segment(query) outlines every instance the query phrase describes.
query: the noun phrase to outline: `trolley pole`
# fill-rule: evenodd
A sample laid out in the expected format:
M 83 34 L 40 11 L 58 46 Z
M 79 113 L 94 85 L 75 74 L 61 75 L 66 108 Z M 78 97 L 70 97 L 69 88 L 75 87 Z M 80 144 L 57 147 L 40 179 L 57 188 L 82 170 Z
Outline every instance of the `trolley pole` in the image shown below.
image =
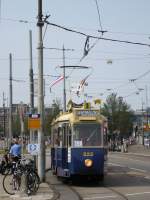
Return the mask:
M 37 24 L 38 28 L 38 41 L 39 39 L 38 48 L 38 111 L 40 115 L 40 128 L 38 132 L 38 142 L 39 146 L 38 163 L 38 171 L 40 179 L 42 182 L 45 181 L 45 149 L 44 132 L 44 100 L 43 83 L 43 49 L 42 32 L 42 28 L 44 25 L 44 23 L 42 17 L 43 17 L 42 10 L 42 0 L 38 0 L 38 20 Z
M 12 137 L 12 54 L 11 53 L 9 54 L 10 68 L 9 83 L 9 131 L 8 144 L 8 148 L 10 146 Z

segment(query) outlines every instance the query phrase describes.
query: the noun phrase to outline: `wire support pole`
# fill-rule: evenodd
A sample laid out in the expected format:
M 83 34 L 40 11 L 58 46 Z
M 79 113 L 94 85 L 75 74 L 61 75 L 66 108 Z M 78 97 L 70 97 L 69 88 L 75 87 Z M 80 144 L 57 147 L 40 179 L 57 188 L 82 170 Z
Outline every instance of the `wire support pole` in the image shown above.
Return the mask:
M 29 55 L 30 59 L 29 70 L 29 75 L 30 89 L 29 87 L 30 91 L 30 113 L 33 114 L 34 112 L 34 86 L 33 71 L 33 66 L 32 51 L 32 32 L 33 31 L 29 30 Z M 30 143 L 33 143 L 34 141 L 34 132 L 31 128 L 30 130 Z M 34 157 L 35 159 L 35 156 Z
M 64 78 L 63 81 L 64 79 L 63 84 L 63 99 L 64 107 L 63 105 L 64 111 L 65 113 L 66 111 L 66 79 L 65 66 L 65 49 L 63 44 L 63 50 L 62 48 L 63 52 L 63 64 L 64 68 L 63 69 L 63 74 Z
M 42 10 L 42 0 L 38 0 L 38 20 L 37 24 L 38 28 L 38 111 L 40 115 L 40 128 L 38 132 L 38 143 L 40 147 L 39 149 L 38 160 L 38 173 L 41 181 L 44 182 L 45 180 L 45 149 L 44 132 L 44 98 L 43 81 L 43 48 L 42 31 L 42 27 L 44 26 Z
M 10 67 L 9 82 L 9 131 L 8 146 L 10 147 L 12 136 L 12 55 L 10 52 L 9 57 Z
M 30 29 L 29 34 L 29 42 L 30 50 L 29 48 L 30 60 L 30 66 L 29 70 L 30 84 L 30 112 L 33 113 L 34 107 L 34 87 L 33 72 L 33 66 L 32 51 L 32 32 Z
M 6 123 L 5 116 L 6 118 L 5 113 L 5 93 L 3 91 L 3 127 L 4 137 L 7 137 L 6 132 L 6 126 L 5 125 Z

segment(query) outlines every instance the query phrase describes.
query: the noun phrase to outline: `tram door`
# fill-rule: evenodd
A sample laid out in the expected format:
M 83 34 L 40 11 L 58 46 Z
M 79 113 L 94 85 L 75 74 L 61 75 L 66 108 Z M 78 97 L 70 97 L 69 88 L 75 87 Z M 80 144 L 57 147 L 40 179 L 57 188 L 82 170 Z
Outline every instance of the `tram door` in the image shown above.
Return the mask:
M 68 168 L 68 148 L 71 147 L 71 130 L 68 123 L 65 123 L 63 126 L 63 132 L 62 130 L 63 139 L 63 143 L 62 162 L 63 166 L 65 169 Z

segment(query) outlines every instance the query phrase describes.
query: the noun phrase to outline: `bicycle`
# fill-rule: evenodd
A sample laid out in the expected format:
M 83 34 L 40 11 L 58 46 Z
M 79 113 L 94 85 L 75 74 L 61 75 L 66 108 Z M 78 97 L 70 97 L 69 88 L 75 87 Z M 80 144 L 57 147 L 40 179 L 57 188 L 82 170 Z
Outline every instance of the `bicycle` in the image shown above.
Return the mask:
M 36 193 L 39 188 L 40 180 L 40 178 L 39 178 L 35 164 L 33 160 L 28 160 L 28 164 L 24 165 L 26 166 L 26 179 L 27 183 L 26 181 L 27 187 L 27 192 L 28 194 L 32 194 Z
M 9 157 L 7 153 L 5 153 L 2 158 L 0 164 L 0 172 L 3 176 L 4 175 L 11 172 L 10 170 L 12 166 L 10 165 L 12 165 L 9 159 Z
M 29 195 L 36 193 L 39 187 L 40 181 L 39 177 L 36 171 L 36 169 L 32 161 L 30 160 L 27 164 L 26 161 L 28 160 L 22 159 L 20 161 L 12 163 L 12 174 L 6 174 L 3 179 L 3 187 L 6 193 L 13 195 L 17 192 L 19 191 L 21 192 L 23 191 Z M 24 182 L 23 180 L 24 178 Z

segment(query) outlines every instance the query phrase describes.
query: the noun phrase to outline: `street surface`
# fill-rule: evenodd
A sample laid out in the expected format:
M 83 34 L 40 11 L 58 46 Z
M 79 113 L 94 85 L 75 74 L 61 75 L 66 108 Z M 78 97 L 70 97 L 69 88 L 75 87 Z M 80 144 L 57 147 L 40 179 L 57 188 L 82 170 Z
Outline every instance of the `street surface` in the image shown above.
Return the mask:
M 111 200 L 115 199 L 116 200 L 121 200 L 125 199 L 130 200 L 149 200 L 150 198 L 150 157 L 144 157 L 138 156 L 119 153 L 109 153 L 108 169 L 108 173 L 103 183 L 93 183 L 90 181 L 83 181 L 79 180 L 78 184 L 65 184 L 54 176 L 49 172 L 47 177 L 49 181 L 53 186 L 60 194 L 60 200 L 70 200 L 70 194 L 72 200 L 82 199 L 85 200 L 100 200 L 104 199 Z
M 0 173 L 0 200 L 10 200 L 10 198 L 11 196 L 4 191 L 2 181 L 3 181 L 3 177 Z M 46 151 L 46 169 L 49 169 L 50 167 L 50 151 L 48 148 Z M 33 157 L 29 155 L 25 155 L 26 158 L 33 158 Z M 0 157 L 1 159 L 1 155 Z
M 55 191 L 56 196 L 60 200 L 76 200 L 80 199 L 85 200 L 100 200 L 104 199 L 111 200 L 125 200 L 123 199 L 130 200 L 150 200 L 150 156 L 142 156 L 125 153 L 110 152 L 108 162 L 108 173 L 103 183 L 96 183 L 89 181 L 91 180 L 85 181 L 79 180 L 78 183 L 74 183 L 70 182 L 65 184 L 59 179 L 55 176 L 49 170 L 46 174 L 47 181 L 51 184 L 51 186 Z M 2 185 L 2 175 L 0 175 L 0 185 L 1 183 L 0 192 L 0 200 L 9 200 L 9 196 L 4 191 Z M 47 163 L 46 165 L 48 169 L 50 165 L 50 154 L 51 153 L 47 152 Z
M 0 200 L 9 200 L 9 195 L 7 194 L 6 193 L 3 189 L 3 184 L 2 183 L 3 177 L 4 176 L 0 175 Z

